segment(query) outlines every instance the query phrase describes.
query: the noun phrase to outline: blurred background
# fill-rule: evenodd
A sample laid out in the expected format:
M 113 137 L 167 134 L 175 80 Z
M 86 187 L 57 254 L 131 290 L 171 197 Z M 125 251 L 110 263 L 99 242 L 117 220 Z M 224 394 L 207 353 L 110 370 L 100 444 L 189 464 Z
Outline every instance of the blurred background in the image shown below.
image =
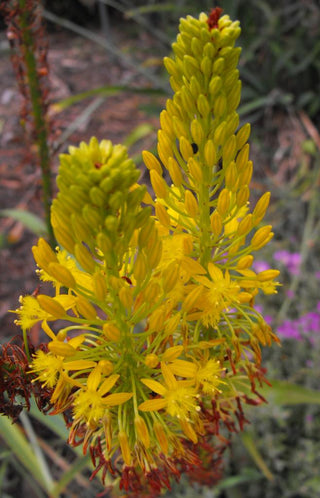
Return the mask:
M 318 0 L 239 0 L 162 2 L 150 0 L 47 0 L 42 2 L 45 28 L 41 33 L 39 51 L 43 61 L 46 117 L 50 125 L 49 140 L 52 178 L 57 174 L 58 154 L 92 136 L 128 145 L 130 153 L 141 166 L 142 181 L 149 181 L 141 160 L 142 149 L 155 150 L 159 114 L 171 92 L 161 59 L 171 52 L 171 44 L 177 35 L 179 18 L 209 11 L 218 5 L 234 20 L 240 20 L 242 33 L 238 43 L 242 48 L 239 68 L 242 81 L 242 98 L 239 110 L 241 122 L 251 122 L 251 158 L 254 164 L 251 199 L 253 206 L 264 191 L 271 190 L 272 198 L 266 221 L 274 226 L 275 238 L 254 263 L 257 269 L 277 268 L 281 270 L 281 285 L 278 294 L 257 302 L 283 342 L 281 348 L 275 346 L 264 351 L 264 364 L 275 390 L 268 395 L 268 404 L 246 411 L 250 423 L 241 436 L 235 436 L 225 454 L 225 471 L 223 480 L 215 489 L 203 483 L 191 485 L 184 479 L 165 496 L 179 497 L 196 495 L 211 498 L 316 498 L 320 496 L 320 411 L 319 407 L 320 351 L 320 267 L 319 263 L 320 203 L 319 189 L 320 181 L 320 5 Z M 45 232 L 40 171 L 33 139 L 34 131 L 22 109 L 27 107 L 17 75 L 17 59 L 12 66 L 4 18 L 0 22 L 0 317 L 0 338 L 2 345 L 19 333 L 10 310 L 17 308 L 19 295 L 33 293 L 38 285 L 31 248 L 39 236 Z M 62 421 L 55 417 L 42 418 L 33 406 L 31 416 L 23 414 L 19 426 L 13 426 L 1 417 L 0 476 L 0 497 L 37 496 L 90 497 L 103 490 L 97 478 L 89 484 L 90 460 L 64 444 L 66 437 Z M 34 340 L 39 340 L 40 330 L 35 326 L 31 333 Z M 59 484 L 52 493 L 52 481 Z

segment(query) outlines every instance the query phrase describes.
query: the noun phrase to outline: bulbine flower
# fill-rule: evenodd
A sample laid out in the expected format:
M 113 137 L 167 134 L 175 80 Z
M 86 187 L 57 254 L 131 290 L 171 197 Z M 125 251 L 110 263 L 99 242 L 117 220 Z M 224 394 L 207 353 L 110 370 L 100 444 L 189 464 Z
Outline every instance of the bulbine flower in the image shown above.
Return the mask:
M 241 402 L 256 404 L 261 401 L 256 388 L 264 379 L 259 346 L 279 342 L 254 305 L 257 292 L 276 293 L 278 270 L 253 271 L 254 253 L 270 241 L 273 235 L 270 226 L 261 224 L 271 197 L 267 192 L 251 208 L 249 186 L 253 167 L 249 155 L 250 124 L 239 127 L 238 105 L 240 100 L 241 84 L 237 67 L 240 49 L 234 45 L 240 33 L 239 22 L 220 15 L 220 9 L 214 9 L 209 17 L 202 13 L 198 20 L 189 16 L 180 22 L 180 32 L 173 46 L 173 56 L 164 59 L 174 94 L 161 114 L 157 156 L 148 151 L 142 152 L 156 197 L 149 196 L 145 186 L 138 184 L 139 171 L 123 146 L 93 138 L 61 156 L 57 181 L 59 192 L 52 206 L 52 223 L 59 246 L 54 252 L 42 238 L 33 249 L 41 280 L 53 283 L 54 297 L 42 294 L 22 297 L 17 322 L 25 331 L 38 321 L 50 339 L 47 350 L 36 351 L 31 364 L 31 372 L 46 389 L 50 388 L 53 412 L 72 413 L 69 444 L 83 440 L 84 452 L 89 447 L 97 470 L 120 472 L 122 486 L 137 491 L 140 485 L 150 485 L 155 495 L 182 471 L 202 465 L 198 449 L 206 446 L 214 434 L 213 445 L 226 441 L 218 434 L 221 423 L 232 431 L 245 422 Z M 172 183 L 165 182 L 164 169 L 168 172 Z

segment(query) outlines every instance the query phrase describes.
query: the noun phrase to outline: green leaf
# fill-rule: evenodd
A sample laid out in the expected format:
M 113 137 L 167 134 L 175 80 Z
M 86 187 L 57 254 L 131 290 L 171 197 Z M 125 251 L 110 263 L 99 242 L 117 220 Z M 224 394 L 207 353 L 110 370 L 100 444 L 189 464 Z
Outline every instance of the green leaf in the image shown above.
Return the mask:
M 273 475 L 267 466 L 254 441 L 253 437 L 247 432 L 243 432 L 240 436 L 243 443 L 253 460 L 257 466 L 261 471 L 266 478 L 271 481 L 274 479 Z
M 32 475 L 44 490 L 48 491 L 45 479 L 43 477 L 41 469 L 37 460 L 28 441 L 23 434 L 19 426 L 12 424 L 12 422 L 7 416 L 0 416 L 0 430 L 1 436 L 4 440 L 9 448 L 11 449 L 15 456 L 21 463 Z
M 15 220 L 20 222 L 27 228 L 38 236 L 42 236 L 47 234 L 47 229 L 45 224 L 43 220 L 38 216 L 28 211 L 17 209 L 4 209 L 0 211 L 0 216 L 13 218 Z
M 134 144 L 146 136 L 147 136 L 154 131 L 154 127 L 150 124 L 148 123 L 144 123 L 137 126 L 125 139 L 123 143 L 125 145 L 128 147 L 132 146 Z
M 214 488 L 216 491 L 220 491 L 235 487 L 241 484 L 246 484 L 244 483 L 250 482 L 261 479 L 262 477 L 261 473 L 255 470 L 250 468 L 245 468 L 241 474 L 235 476 L 231 476 L 221 480 Z
M 89 454 L 88 455 L 77 458 L 75 461 L 66 472 L 65 471 L 61 478 L 55 485 L 51 490 L 50 497 L 53 498 L 59 498 L 61 494 L 65 489 L 70 482 L 84 469 L 89 467 L 91 462 Z
M 272 387 L 267 386 L 262 389 L 258 389 L 260 393 L 264 396 L 270 401 L 278 405 L 288 405 L 311 404 L 320 404 L 320 391 L 313 390 L 302 386 L 285 381 L 274 380 L 270 380 Z
M 128 92 L 146 95 L 158 96 L 162 96 L 166 94 L 164 91 L 157 89 L 146 87 L 148 88 L 138 88 L 121 85 L 117 86 L 104 86 L 92 89 L 72 96 L 55 103 L 51 106 L 54 111 L 58 113 L 71 106 L 87 98 L 98 96 L 104 96 L 106 97 L 116 95 L 122 92 Z

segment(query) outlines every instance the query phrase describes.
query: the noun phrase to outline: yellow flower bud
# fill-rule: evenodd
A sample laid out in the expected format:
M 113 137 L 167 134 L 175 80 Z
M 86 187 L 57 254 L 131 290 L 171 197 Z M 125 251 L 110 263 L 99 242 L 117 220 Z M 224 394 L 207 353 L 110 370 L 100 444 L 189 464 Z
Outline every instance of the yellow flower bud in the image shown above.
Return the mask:
M 215 165 L 216 161 L 216 149 L 214 144 L 212 140 L 208 140 L 205 145 L 204 150 L 204 155 L 207 166 L 212 167 Z
M 62 285 L 68 288 L 75 288 L 76 286 L 76 282 L 71 272 L 66 267 L 59 263 L 51 262 L 53 263 L 50 263 L 47 269 L 47 273 L 56 280 Z
M 150 438 L 148 429 L 146 424 L 143 418 L 139 415 L 135 417 L 134 421 L 136 430 L 138 437 L 147 450 L 150 446 Z
M 259 229 L 257 231 L 254 235 L 251 241 L 251 245 L 254 250 L 256 250 L 262 247 L 271 239 L 269 238 L 271 234 L 273 235 L 271 231 L 272 230 L 272 226 L 271 225 L 267 225 L 267 226 L 262 227 Z
M 74 251 L 75 256 L 78 262 L 79 262 L 83 269 L 89 273 L 93 273 L 95 269 L 96 265 L 91 253 L 87 248 L 87 247 L 82 244 L 77 243 L 75 246 Z
M 190 143 L 186 138 L 182 136 L 179 140 L 179 144 L 180 152 L 182 156 L 185 161 L 188 161 L 189 158 L 193 156 L 193 151 L 192 147 Z
M 159 175 L 162 175 L 162 168 L 160 163 L 158 160 L 151 152 L 144 150 L 142 153 L 143 160 L 146 166 L 149 170 L 152 170 L 153 169 L 157 171 Z
M 121 334 L 120 330 L 113 324 L 108 322 L 103 325 L 103 332 L 106 337 L 111 341 L 113 342 L 117 342 L 120 340 Z
M 180 168 L 178 164 L 174 158 L 170 157 L 168 163 L 168 168 L 170 176 L 175 186 L 178 187 L 182 184 L 183 180 L 183 177 Z
M 132 463 L 131 453 L 126 433 L 124 431 L 120 431 L 118 435 L 119 445 L 120 443 L 121 452 L 124 462 L 126 466 L 130 467 Z
M 252 265 L 254 259 L 252 255 L 247 255 L 240 258 L 237 264 L 237 268 L 238 270 L 242 270 L 248 268 Z
M 231 135 L 227 140 L 224 145 L 223 148 L 222 155 L 224 167 L 228 165 L 234 159 L 236 151 L 236 139 L 235 135 Z
M 53 341 L 48 343 L 48 348 L 50 352 L 54 354 L 59 356 L 68 357 L 73 356 L 76 352 L 76 351 L 70 344 L 58 341 Z
M 239 236 L 245 235 L 250 232 L 250 231 L 252 227 L 252 215 L 251 213 L 247 215 L 246 215 L 239 223 L 236 235 Z
M 48 313 L 56 318 L 61 318 L 65 317 L 66 313 L 66 312 L 62 305 L 57 301 L 53 298 L 49 296 L 43 294 L 39 294 L 36 298 L 42 309 Z
M 97 316 L 97 314 L 96 310 L 93 306 L 87 299 L 82 296 L 78 295 L 76 302 L 77 309 L 80 315 L 89 320 L 95 320 Z
M 199 208 L 198 203 L 195 197 L 191 192 L 190 190 L 186 190 L 185 193 L 185 201 L 184 205 L 187 212 L 192 218 L 196 218 L 197 214 L 198 216 Z
M 265 192 L 260 198 L 257 203 L 254 209 L 252 214 L 256 224 L 260 222 L 263 218 L 268 207 L 270 200 L 270 192 Z
M 198 162 L 192 157 L 191 157 L 188 162 L 188 169 L 190 173 L 191 176 L 195 182 L 201 183 L 203 180 L 203 174 L 200 166 Z
M 170 292 L 175 286 L 178 280 L 179 276 L 179 267 L 176 262 L 172 262 L 163 272 L 163 288 L 166 293 Z
M 242 149 L 244 145 L 245 145 L 250 135 L 251 128 L 250 123 L 246 123 L 239 129 L 236 135 L 237 147 L 238 150 Z
M 169 450 L 169 442 L 164 428 L 162 424 L 158 422 L 155 422 L 153 429 L 157 440 L 162 451 L 164 455 L 167 455 Z
M 210 218 L 211 227 L 213 232 L 216 237 L 220 235 L 223 227 L 222 221 L 222 217 L 221 216 L 217 210 L 215 210 L 212 214 Z
M 113 372 L 114 368 L 113 364 L 108 360 L 100 360 L 98 364 L 101 369 L 102 373 L 107 376 L 108 376 Z
M 218 212 L 223 219 L 227 214 L 229 210 L 230 204 L 230 194 L 229 190 L 225 188 L 220 193 L 218 198 L 217 209 Z
M 200 144 L 203 142 L 204 138 L 204 133 L 203 128 L 199 120 L 197 119 L 193 119 L 191 123 L 191 132 L 192 138 L 196 144 Z
M 145 364 L 150 368 L 156 368 L 159 362 L 159 358 L 156 354 L 152 353 L 151 353 L 147 355 L 145 359 Z
M 93 283 L 94 293 L 97 298 L 100 302 L 105 300 L 108 293 L 108 289 L 107 288 L 105 275 L 101 273 L 98 272 L 94 274 L 93 279 Z
M 248 185 L 250 184 L 251 179 L 253 171 L 253 166 L 252 161 L 248 161 L 246 166 L 241 170 L 239 175 L 238 184 L 239 186 Z
M 207 98 L 202 94 L 200 94 L 197 100 L 197 108 L 202 118 L 205 118 L 210 114 L 211 110 L 210 105 Z
M 126 286 L 125 286 L 121 288 L 119 292 L 119 298 L 122 305 L 128 310 L 130 310 L 132 306 L 133 302 L 133 296 L 132 289 Z
M 280 271 L 278 270 L 273 269 L 269 269 L 264 271 L 263 271 L 258 274 L 258 280 L 262 282 L 266 282 L 267 281 L 272 280 L 277 277 L 280 273 Z
M 167 196 L 167 185 L 165 181 L 159 174 L 156 170 L 151 170 L 150 173 L 150 178 L 153 189 L 155 193 L 158 198 L 166 198 Z
M 236 201 L 237 205 L 239 208 L 246 205 L 249 199 L 250 193 L 249 189 L 247 185 L 241 187 L 237 193 L 236 197 Z

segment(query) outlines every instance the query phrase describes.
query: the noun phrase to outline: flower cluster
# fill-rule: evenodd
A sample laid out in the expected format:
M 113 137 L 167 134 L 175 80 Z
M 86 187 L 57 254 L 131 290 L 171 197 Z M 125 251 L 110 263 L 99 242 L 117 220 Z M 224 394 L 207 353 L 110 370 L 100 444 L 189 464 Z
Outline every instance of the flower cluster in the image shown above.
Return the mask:
M 140 485 L 150 484 L 154 493 L 169 485 L 171 476 L 178 477 L 180 471 L 201 467 L 201 451 L 215 434 L 217 442 L 226 442 L 219 433 L 221 423 L 233 432 L 245 422 L 242 403 L 258 404 L 262 399 L 255 389 L 264 379 L 260 347 L 278 340 L 253 304 L 259 290 L 267 294 L 276 293 L 277 270 L 253 271 L 253 254 L 270 241 L 273 235 L 270 225 L 261 226 L 269 201 L 269 192 L 263 195 L 252 210 L 249 203 L 249 185 L 253 167 L 249 157 L 249 123 L 240 127 L 237 111 L 241 87 L 237 66 L 240 50 L 234 44 L 240 33 L 239 23 L 220 16 L 220 9 L 214 9 L 210 16 L 181 19 L 180 32 L 173 46 L 173 56 L 164 59 L 174 93 L 160 116 L 161 127 L 158 133 L 158 157 L 147 151 L 142 152 L 156 198 L 151 197 L 146 188 L 137 183 L 139 172 L 124 147 L 104 140 L 100 143 L 94 138 L 62 155 L 57 181 L 59 192 L 52 206 L 52 226 L 59 246 L 54 252 L 42 238 L 33 249 L 41 280 L 52 282 L 55 292 L 54 298 L 44 294 L 22 297 L 17 321 L 25 331 L 38 321 L 49 338 L 47 351 L 39 350 L 32 358 L 31 372 L 46 389 L 50 389 L 53 413 L 65 412 L 70 418 L 70 444 L 83 443 L 84 451 L 90 450 L 96 469 L 121 475 L 121 486 L 138 491 Z

